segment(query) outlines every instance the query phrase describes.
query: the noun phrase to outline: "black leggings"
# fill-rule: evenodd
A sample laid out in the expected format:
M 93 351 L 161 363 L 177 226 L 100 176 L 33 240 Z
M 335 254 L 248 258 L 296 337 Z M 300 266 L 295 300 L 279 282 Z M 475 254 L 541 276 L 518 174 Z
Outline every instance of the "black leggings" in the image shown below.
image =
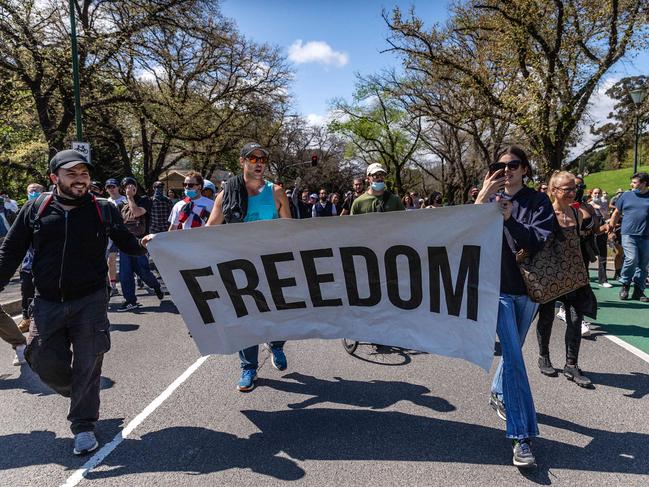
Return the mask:
M 581 325 L 583 318 L 583 314 L 577 312 L 570 303 L 564 303 L 565 308 L 566 324 L 565 342 L 566 350 L 566 363 L 572 365 L 577 365 L 581 339 Z M 549 346 L 555 313 L 555 305 L 556 299 L 550 302 L 540 305 L 537 326 L 537 337 L 539 345 L 539 355 L 549 357 Z

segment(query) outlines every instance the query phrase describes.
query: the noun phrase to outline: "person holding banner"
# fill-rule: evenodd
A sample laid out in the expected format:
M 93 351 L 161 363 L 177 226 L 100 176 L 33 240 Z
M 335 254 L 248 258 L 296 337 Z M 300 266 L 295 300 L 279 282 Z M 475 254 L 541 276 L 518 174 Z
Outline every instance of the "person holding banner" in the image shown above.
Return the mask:
M 490 165 L 481 190 L 476 200 L 476 204 L 495 202 L 499 204 L 504 218 L 504 230 L 502 249 L 500 293 L 497 326 L 497 332 L 502 348 L 502 356 L 491 387 L 490 405 L 495 409 L 501 419 L 506 420 L 506 436 L 513 440 L 513 465 L 520 467 L 534 467 L 536 463 L 531 448 L 530 439 L 539 435 L 535 408 L 521 349 L 538 306 L 529 297 L 516 260 L 516 253 L 521 250 L 537 253 L 555 229 L 555 218 L 551 203 L 546 194 L 538 192 L 524 185 L 524 178 L 532 176 L 528 157 L 522 149 L 512 146 L 502 152 L 495 163 Z
M 291 218 L 291 214 L 288 199 L 282 187 L 264 179 L 264 175 L 268 161 L 268 151 L 256 142 L 249 142 L 240 151 L 240 163 L 242 170 L 242 174 L 229 179 L 223 192 L 219 193 L 214 204 L 214 208 L 208 220 L 207 225 L 216 225 L 224 223 L 235 223 L 282 218 Z M 239 355 L 242 372 L 237 388 L 240 392 L 247 392 L 254 389 L 254 381 L 257 375 L 259 345 L 240 350 Z M 285 370 L 287 366 L 287 360 L 283 350 L 285 341 L 276 341 L 268 343 L 271 353 L 272 365 L 278 370 Z

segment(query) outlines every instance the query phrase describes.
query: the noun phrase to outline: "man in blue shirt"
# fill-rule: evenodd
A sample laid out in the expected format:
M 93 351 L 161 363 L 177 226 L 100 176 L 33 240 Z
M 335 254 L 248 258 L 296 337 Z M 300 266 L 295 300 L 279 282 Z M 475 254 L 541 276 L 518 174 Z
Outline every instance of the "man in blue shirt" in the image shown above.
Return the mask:
M 630 185 L 632 190 L 622 194 L 616 201 L 616 208 L 611 217 L 608 230 L 609 238 L 613 238 L 615 226 L 619 218 L 623 216 L 621 231 L 624 254 L 624 262 L 619 281 L 623 285 L 619 295 L 622 300 L 628 299 L 631 280 L 634 284 L 634 290 L 631 299 L 636 299 L 644 303 L 649 302 L 649 298 L 644 295 L 645 283 L 649 261 L 649 174 L 640 171 L 632 176 Z

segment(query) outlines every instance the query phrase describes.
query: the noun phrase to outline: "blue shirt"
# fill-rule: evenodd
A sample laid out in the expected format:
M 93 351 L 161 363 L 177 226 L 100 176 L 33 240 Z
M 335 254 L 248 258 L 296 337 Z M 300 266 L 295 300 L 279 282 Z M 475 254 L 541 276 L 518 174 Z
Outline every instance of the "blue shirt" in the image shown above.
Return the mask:
M 644 194 L 636 193 L 632 191 L 628 191 L 619 196 L 616 202 L 616 207 L 623 215 L 621 230 L 621 235 L 641 236 L 649 239 L 649 191 Z
M 257 196 L 248 196 L 248 201 L 247 212 L 243 222 L 275 219 L 279 217 L 273 194 L 273 183 L 267 180 L 262 190 Z

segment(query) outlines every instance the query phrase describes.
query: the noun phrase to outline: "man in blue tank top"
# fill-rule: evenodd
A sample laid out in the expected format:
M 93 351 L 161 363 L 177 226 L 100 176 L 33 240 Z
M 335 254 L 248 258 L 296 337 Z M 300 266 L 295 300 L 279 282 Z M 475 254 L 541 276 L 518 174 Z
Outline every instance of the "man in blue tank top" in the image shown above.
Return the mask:
M 218 194 L 207 225 L 215 225 L 224 223 L 247 222 L 280 218 L 291 218 L 291 214 L 288 199 L 282 187 L 264 179 L 264 175 L 268 161 L 269 152 L 256 142 L 250 142 L 243 147 L 240 153 L 240 163 L 245 191 L 239 191 L 236 186 L 241 186 L 241 176 L 236 176 L 228 180 L 225 190 Z M 242 373 L 237 389 L 243 392 L 251 391 L 254 387 L 254 381 L 257 375 L 259 346 L 255 345 L 239 352 Z M 279 370 L 285 370 L 287 366 L 287 360 L 283 350 L 284 341 L 268 343 L 272 356 L 272 365 Z

